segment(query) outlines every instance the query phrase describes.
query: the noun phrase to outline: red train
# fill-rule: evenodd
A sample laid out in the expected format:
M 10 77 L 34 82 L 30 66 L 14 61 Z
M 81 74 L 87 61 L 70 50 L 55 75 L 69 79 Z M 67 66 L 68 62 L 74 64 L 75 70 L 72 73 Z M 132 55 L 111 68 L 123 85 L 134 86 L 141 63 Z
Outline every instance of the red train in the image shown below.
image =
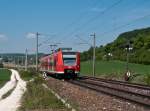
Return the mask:
M 59 49 L 52 53 L 53 54 L 47 55 L 45 56 L 40 59 L 40 70 L 46 74 L 48 75 L 52 75 L 66 77 L 77 77 L 79 75 L 80 71 L 80 53 L 78 52 L 73 52 L 71 48 L 59 48 Z

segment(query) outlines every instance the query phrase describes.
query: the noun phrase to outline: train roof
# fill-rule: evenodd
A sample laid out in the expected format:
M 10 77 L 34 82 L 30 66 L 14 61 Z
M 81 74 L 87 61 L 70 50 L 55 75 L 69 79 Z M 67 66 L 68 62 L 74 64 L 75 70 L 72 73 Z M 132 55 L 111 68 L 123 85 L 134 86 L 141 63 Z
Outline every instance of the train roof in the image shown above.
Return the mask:
M 77 53 L 77 51 L 73 51 L 72 48 L 58 48 L 58 49 L 53 52 L 55 53 L 46 54 L 41 57 L 42 58 L 46 58 L 52 55 L 52 54 L 56 54 L 57 52 L 62 51 L 63 54 L 66 55 L 73 55 Z

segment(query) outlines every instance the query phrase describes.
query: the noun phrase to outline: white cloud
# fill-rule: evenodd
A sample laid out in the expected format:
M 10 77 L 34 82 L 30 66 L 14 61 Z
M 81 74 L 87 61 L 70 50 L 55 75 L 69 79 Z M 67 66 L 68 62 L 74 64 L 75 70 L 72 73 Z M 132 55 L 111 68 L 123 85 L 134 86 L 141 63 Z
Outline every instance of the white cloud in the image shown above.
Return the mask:
M 7 36 L 3 34 L 0 34 L 0 40 L 8 40 Z
M 34 33 L 29 33 L 25 36 L 29 39 L 33 39 L 36 38 L 36 34 Z

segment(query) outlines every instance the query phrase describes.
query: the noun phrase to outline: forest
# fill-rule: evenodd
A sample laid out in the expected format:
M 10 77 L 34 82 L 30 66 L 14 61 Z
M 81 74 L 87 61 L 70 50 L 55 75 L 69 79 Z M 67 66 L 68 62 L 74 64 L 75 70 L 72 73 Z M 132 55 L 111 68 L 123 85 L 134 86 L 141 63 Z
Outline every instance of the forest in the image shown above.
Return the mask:
M 126 32 L 123 33 L 118 36 L 114 41 L 109 43 L 104 46 L 103 45 L 99 46 L 96 47 L 96 60 L 104 60 L 108 61 L 111 60 L 115 60 L 126 61 L 128 54 L 129 60 L 129 62 L 134 63 L 142 64 L 146 64 L 146 65 L 150 64 L 150 27 L 146 28 L 138 29 L 132 31 Z M 91 46 L 88 50 L 81 53 L 81 61 L 87 61 L 92 59 L 93 53 L 93 49 Z

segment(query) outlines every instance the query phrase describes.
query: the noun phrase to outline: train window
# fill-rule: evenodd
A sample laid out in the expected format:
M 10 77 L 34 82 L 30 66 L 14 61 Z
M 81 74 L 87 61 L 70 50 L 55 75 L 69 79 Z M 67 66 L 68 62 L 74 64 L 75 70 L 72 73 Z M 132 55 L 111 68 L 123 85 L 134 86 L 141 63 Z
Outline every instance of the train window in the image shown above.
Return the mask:
M 63 58 L 64 62 L 64 65 L 72 65 L 70 66 L 75 65 L 76 61 L 76 58 Z

